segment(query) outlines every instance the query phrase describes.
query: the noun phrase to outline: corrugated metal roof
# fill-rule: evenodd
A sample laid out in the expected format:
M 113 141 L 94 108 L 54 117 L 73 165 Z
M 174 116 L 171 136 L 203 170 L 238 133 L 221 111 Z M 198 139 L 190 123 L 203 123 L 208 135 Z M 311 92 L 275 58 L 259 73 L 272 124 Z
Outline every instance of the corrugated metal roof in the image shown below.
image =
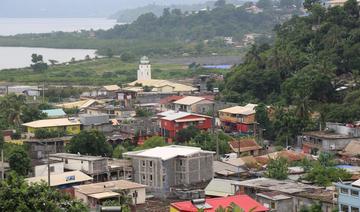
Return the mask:
M 87 175 L 80 171 L 72 171 L 68 172 L 65 172 L 60 174 L 52 175 L 50 177 L 50 185 L 53 186 L 57 186 L 75 183 L 89 181 L 93 179 L 93 178 Z M 43 181 L 46 182 L 48 181 L 48 176 L 41 176 L 39 177 L 26 178 L 25 180 L 29 183 L 39 183 Z
M 218 111 L 221 112 L 235 114 L 248 115 L 256 113 L 255 108 L 258 105 L 254 104 L 248 104 L 245 106 L 236 106 L 228 108 L 221 110 Z
M 174 102 L 174 104 L 188 105 L 192 105 L 205 99 L 206 98 L 201 97 L 191 96 L 187 96 Z
M 120 194 L 115 192 L 101 192 L 103 193 L 99 193 L 88 195 L 91 197 L 97 199 L 103 199 L 107 198 L 120 196 Z
M 228 196 L 235 195 L 235 187 L 231 185 L 233 184 L 237 181 L 231 180 L 219 179 L 215 178 L 213 179 L 212 179 L 205 189 L 205 195 L 208 196 L 213 196 L 224 197 Z
M 67 118 L 60 118 L 58 119 L 47 119 L 39 120 L 22 124 L 23 126 L 35 128 L 40 128 L 53 127 L 68 126 L 79 125 L 81 124 L 78 119 L 70 120 Z
M 86 125 L 96 125 L 108 123 L 110 122 L 109 117 L 110 116 L 106 114 L 100 115 L 94 115 L 82 114 L 79 116 L 81 124 Z
M 42 114 L 43 113 L 47 114 L 48 117 L 55 117 L 66 116 L 66 114 L 63 109 L 51 109 L 47 110 L 42 110 Z

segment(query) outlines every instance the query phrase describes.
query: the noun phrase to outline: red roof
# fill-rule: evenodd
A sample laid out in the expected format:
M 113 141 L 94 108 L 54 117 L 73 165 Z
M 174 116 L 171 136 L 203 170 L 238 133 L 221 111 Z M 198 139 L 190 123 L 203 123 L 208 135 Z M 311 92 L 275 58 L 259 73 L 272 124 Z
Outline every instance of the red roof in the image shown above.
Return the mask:
M 262 148 L 263 147 L 259 146 L 255 140 L 256 139 L 241 139 L 240 142 L 234 140 L 229 142 L 230 146 L 233 151 L 238 152 L 239 148 L 239 142 L 240 144 L 240 152 L 245 152 L 254 150 L 258 150 Z
M 265 212 L 269 210 L 269 209 L 265 207 L 247 195 L 235 195 L 237 196 L 232 196 L 217 198 L 207 198 L 205 203 L 212 207 L 211 208 L 205 209 L 204 210 L 204 211 L 209 212 L 215 212 L 217 208 L 221 206 L 224 208 L 228 207 L 232 202 L 241 208 L 246 212 L 249 212 L 252 208 L 254 212 Z M 197 212 L 198 208 L 190 201 L 185 201 L 183 202 L 171 203 L 171 206 L 182 212 Z
M 172 95 L 174 96 L 170 96 L 160 99 L 159 103 L 162 104 L 167 104 L 181 99 L 185 97 L 181 96 L 178 96 Z

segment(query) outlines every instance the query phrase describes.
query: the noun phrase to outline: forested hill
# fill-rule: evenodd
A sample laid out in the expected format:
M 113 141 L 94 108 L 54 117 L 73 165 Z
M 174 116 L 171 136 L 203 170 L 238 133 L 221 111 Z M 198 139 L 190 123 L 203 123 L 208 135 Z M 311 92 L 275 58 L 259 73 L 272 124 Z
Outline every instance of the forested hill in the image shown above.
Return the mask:
M 227 4 L 220 0 L 214 9 L 189 13 L 191 12 L 183 12 L 178 9 L 165 9 L 160 17 L 152 13 L 143 14 L 135 21 L 131 24 L 121 25 L 115 27 L 107 31 L 101 31 L 97 32 L 97 37 L 101 39 L 111 39 L 115 38 L 132 39 L 153 39 L 157 40 L 161 39 L 186 40 L 198 40 L 211 39 L 217 36 L 231 36 L 236 38 L 240 38 L 246 33 L 257 33 L 271 32 L 274 26 L 279 23 L 282 19 L 287 17 L 286 15 L 297 13 L 295 8 L 288 9 L 286 4 L 280 5 L 284 8 L 274 7 L 276 4 L 268 0 L 263 0 L 257 5 L 264 11 L 256 14 L 250 12 L 246 9 L 251 5 L 247 4 L 239 7 L 232 4 Z M 292 0 L 287 0 L 290 2 L 295 2 Z M 282 2 L 288 2 L 285 0 Z
M 317 111 L 321 113 L 321 120 L 329 121 L 349 122 L 360 119 L 360 89 L 359 85 L 360 67 L 360 31 L 359 8 L 356 0 L 350 0 L 342 7 L 334 7 L 326 9 L 316 3 L 304 4 L 311 13 L 306 17 L 295 17 L 276 28 L 276 40 L 274 45 L 255 46 L 246 55 L 245 63 L 235 68 L 226 78 L 226 84 L 223 93 L 223 97 L 228 100 L 238 102 L 263 102 L 269 104 L 276 104 L 286 106 L 291 105 L 295 107 L 297 115 L 304 118 L 311 113 Z
M 123 9 L 118 11 L 114 14 L 111 15 L 110 18 L 115 19 L 120 23 L 131 23 L 137 19 L 137 18 L 143 14 L 148 13 L 152 13 L 159 17 L 160 16 L 162 15 L 163 11 L 165 8 L 169 8 L 171 10 L 175 9 L 179 9 L 184 12 L 189 11 L 187 12 L 198 11 L 205 8 L 210 8 L 210 9 L 214 8 L 214 5 L 215 1 L 207 1 L 207 2 L 195 4 L 184 4 L 182 1 L 181 4 L 166 5 L 158 4 L 150 4 L 148 5 L 135 8 L 127 9 Z M 227 2 L 236 5 L 241 5 L 246 1 L 242 0 L 230 0 Z

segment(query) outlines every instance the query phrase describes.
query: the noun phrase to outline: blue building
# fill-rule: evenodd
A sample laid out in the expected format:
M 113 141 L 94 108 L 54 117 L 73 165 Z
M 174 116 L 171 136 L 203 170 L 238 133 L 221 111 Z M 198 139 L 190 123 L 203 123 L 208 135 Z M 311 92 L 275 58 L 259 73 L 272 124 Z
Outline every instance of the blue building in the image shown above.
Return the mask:
M 360 179 L 352 183 L 340 182 L 335 184 L 336 187 L 338 191 L 338 200 L 339 212 L 360 212 Z

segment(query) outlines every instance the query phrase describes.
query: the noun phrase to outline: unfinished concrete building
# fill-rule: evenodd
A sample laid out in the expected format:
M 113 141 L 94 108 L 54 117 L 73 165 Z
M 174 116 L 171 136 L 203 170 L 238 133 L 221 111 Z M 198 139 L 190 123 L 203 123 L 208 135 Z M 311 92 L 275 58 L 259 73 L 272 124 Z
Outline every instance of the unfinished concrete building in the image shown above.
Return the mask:
M 154 196 L 161 197 L 168 197 L 171 193 L 171 189 L 181 186 L 185 186 L 211 180 L 213 176 L 213 158 L 214 152 L 204 151 L 196 147 L 191 147 L 172 145 L 170 146 L 160 147 L 144 150 L 124 153 L 123 156 L 132 160 L 133 172 L 133 180 L 138 183 L 143 184 L 148 186 L 149 190 Z

